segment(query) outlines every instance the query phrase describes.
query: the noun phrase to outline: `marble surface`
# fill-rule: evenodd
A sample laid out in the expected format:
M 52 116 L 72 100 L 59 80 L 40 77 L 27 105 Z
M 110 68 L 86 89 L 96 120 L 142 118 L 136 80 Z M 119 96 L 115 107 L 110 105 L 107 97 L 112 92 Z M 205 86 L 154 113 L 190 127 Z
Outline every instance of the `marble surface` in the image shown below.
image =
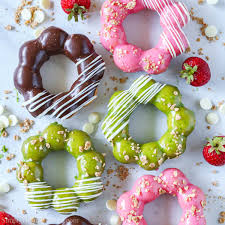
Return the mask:
M 192 182 L 202 188 L 207 195 L 207 206 L 205 212 L 207 224 L 216 225 L 219 212 L 225 209 L 225 172 L 224 167 L 216 168 L 206 163 L 202 156 L 202 149 L 206 138 L 225 133 L 225 116 L 220 114 L 220 121 L 208 131 L 205 117 L 208 112 L 201 110 L 199 106 L 199 100 L 204 97 L 208 97 L 216 104 L 225 99 L 225 83 L 222 79 L 225 74 L 225 48 L 223 44 L 225 40 L 225 1 L 219 0 L 219 5 L 211 6 L 206 4 L 198 5 L 196 0 L 185 0 L 189 9 L 193 7 L 196 15 L 204 18 L 205 22 L 216 26 L 219 31 L 219 41 L 211 42 L 200 36 L 200 42 L 195 42 L 200 33 L 200 26 L 193 21 L 184 29 L 192 45 L 192 52 L 181 56 L 173 60 L 168 72 L 154 77 L 157 81 L 177 85 L 182 92 L 185 105 L 196 113 L 197 123 L 196 128 L 188 139 L 187 150 L 179 159 L 167 160 L 158 171 L 147 172 L 135 165 L 126 166 L 130 169 L 130 176 L 123 182 L 116 177 L 114 172 L 111 176 L 104 174 L 104 184 L 109 180 L 109 185 L 102 196 L 97 200 L 89 204 L 82 204 L 77 214 L 87 217 L 93 223 L 109 224 L 109 219 L 113 212 L 109 212 L 105 207 L 105 200 L 118 197 L 124 191 L 129 189 L 137 177 L 144 174 L 152 174 L 157 175 L 166 168 L 176 167 L 184 171 Z M 54 21 L 47 21 L 42 25 L 46 27 L 53 25 L 60 27 L 71 33 L 83 33 L 96 42 L 95 47 L 97 52 L 103 55 L 107 68 L 99 89 L 99 99 L 69 120 L 62 123 L 70 129 L 81 129 L 91 111 L 101 112 L 102 118 L 105 114 L 108 101 L 115 87 L 121 90 L 128 88 L 132 81 L 143 73 L 126 74 L 116 68 L 109 54 L 100 44 L 98 34 L 100 27 L 99 11 L 103 0 L 94 0 L 96 7 L 92 7 L 89 19 L 81 23 L 67 22 L 66 17 L 60 8 L 59 1 L 53 1 L 54 8 L 45 12 L 50 16 L 54 12 Z M 19 1 L 0 0 L 0 103 L 6 105 L 9 112 L 17 115 L 21 121 L 31 117 L 25 109 L 21 107 L 23 100 L 21 95 L 17 103 L 13 82 L 13 73 L 18 61 L 18 49 L 23 42 L 34 38 L 33 30 L 23 25 L 19 26 L 14 24 L 14 13 Z M 7 129 L 10 134 L 8 138 L 0 138 L 0 147 L 6 145 L 10 153 L 16 154 L 16 159 L 9 161 L 2 159 L 0 165 L 0 180 L 6 181 L 11 185 L 12 189 L 8 194 L 0 196 L 0 205 L 8 212 L 15 216 L 25 225 L 30 225 L 32 217 L 37 217 L 40 225 L 42 218 L 47 218 L 49 223 L 58 223 L 63 221 L 65 217 L 51 210 L 43 211 L 35 211 L 29 207 L 24 199 L 24 191 L 15 178 L 15 172 L 8 174 L 6 170 L 15 166 L 17 161 L 21 159 L 20 149 L 23 140 L 45 128 L 50 122 L 55 121 L 47 118 L 35 119 L 35 124 L 28 134 L 20 134 L 19 127 Z M 157 15 L 153 12 L 145 11 L 129 16 L 124 23 L 129 41 L 136 44 L 145 49 L 153 47 L 159 37 L 160 29 Z M 155 140 L 161 136 L 166 128 L 166 118 L 159 112 L 151 106 L 138 108 L 132 116 L 130 133 L 140 142 Z M 180 79 L 178 73 L 184 59 L 196 53 L 199 48 L 203 48 L 203 58 L 208 55 L 213 79 L 205 86 L 200 88 L 193 88 Z M 55 187 L 60 187 L 73 184 L 76 171 L 76 162 L 65 152 L 50 154 L 44 161 L 45 177 L 48 182 Z M 54 93 L 68 89 L 74 77 L 75 66 L 68 60 L 60 56 L 56 56 L 44 65 L 41 72 L 44 80 L 44 86 Z M 175 198 L 165 195 L 146 206 L 145 215 L 149 225 L 173 225 L 178 224 L 181 211 Z M 115 168 L 119 165 L 113 157 L 110 148 L 98 127 L 92 137 L 97 150 L 106 153 L 107 170 L 110 167 Z M 111 80 L 112 76 L 119 78 L 128 77 L 127 82 L 122 84 Z M 15 30 L 9 32 L 3 28 L 9 24 L 15 26 Z M 22 140 L 17 142 L 13 141 L 13 135 L 19 134 Z M 6 100 L 4 90 L 13 90 Z M 28 210 L 26 216 L 21 213 L 22 209 Z M 212 186 L 213 182 L 217 182 L 218 186 Z M 115 189 L 114 184 L 121 187 Z

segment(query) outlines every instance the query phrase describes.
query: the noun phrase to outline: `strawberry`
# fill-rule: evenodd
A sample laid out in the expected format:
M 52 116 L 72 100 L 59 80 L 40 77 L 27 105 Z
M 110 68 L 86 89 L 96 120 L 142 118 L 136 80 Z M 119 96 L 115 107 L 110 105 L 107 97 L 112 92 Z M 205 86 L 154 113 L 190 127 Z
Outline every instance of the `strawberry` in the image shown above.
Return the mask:
M 203 155 L 206 161 L 212 165 L 217 166 L 221 166 L 225 165 L 225 136 L 217 136 L 212 139 L 208 139 L 207 138 L 208 142 L 204 148 L 203 151 Z
M 20 225 L 22 224 L 18 221 L 12 216 L 6 213 L 7 212 L 0 211 L 0 225 Z
M 68 18 L 69 22 L 74 16 L 74 18 L 77 23 L 78 19 L 79 14 L 80 15 L 82 20 L 84 20 L 84 13 L 86 13 L 90 7 L 91 3 L 91 1 L 89 0 L 61 0 L 61 6 L 64 11 L 64 12 L 68 14 Z
M 183 64 L 182 67 L 183 70 L 179 73 L 181 73 L 181 77 L 186 79 L 187 83 L 193 86 L 197 87 L 202 86 L 209 82 L 209 81 L 211 77 L 211 72 L 209 67 L 207 63 L 203 59 L 196 57 L 191 57 L 187 59 L 186 59 Z

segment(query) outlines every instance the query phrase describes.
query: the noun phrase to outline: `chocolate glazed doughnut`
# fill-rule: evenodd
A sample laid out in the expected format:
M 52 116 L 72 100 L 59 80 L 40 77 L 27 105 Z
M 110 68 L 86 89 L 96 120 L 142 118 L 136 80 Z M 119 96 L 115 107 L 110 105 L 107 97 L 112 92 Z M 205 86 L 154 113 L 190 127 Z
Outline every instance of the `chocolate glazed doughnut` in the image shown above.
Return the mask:
M 14 73 L 14 83 L 16 88 L 23 96 L 25 101 L 24 104 L 30 113 L 35 117 L 41 117 L 45 115 L 49 115 L 63 120 L 71 117 L 81 109 L 90 103 L 96 98 L 97 90 L 99 83 L 103 76 L 105 69 L 105 64 L 101 56 L 96 53 L 93 46 L 90 41 L 86 36 L 79 34 L 68 35 L 66 32 L 56 27 L 50 27 L 43 32 L 38 39 L 26 42 L 20 49 L 19 56 L 19 64 Z M 43 87 L 40 69 L 45 62 L 48 61 L 51 56 L 60 54 L 63 54 L 74 62 L 77 66 L 78 74 L 75 81 L 68 92 L 64 92 L 54 95 L 45 90 Z
M 70 217 L 69 217 L 66 219 L 65 220 L 63 223 L 59 224 L 58 225 L 94 225 L 89 222 L 89 221 L 82 217 L 78 216 L 72 216 Z M 56 225 L 58 224 L 49 224 L 52 225 Z

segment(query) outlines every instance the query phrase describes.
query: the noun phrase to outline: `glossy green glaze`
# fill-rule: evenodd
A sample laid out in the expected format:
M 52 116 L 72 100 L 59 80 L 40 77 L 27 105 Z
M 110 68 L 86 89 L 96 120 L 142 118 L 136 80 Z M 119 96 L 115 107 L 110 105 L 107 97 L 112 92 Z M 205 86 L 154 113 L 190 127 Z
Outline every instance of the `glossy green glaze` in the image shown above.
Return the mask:
M 146 102 L 140 102 L 141 97 L 148 92 L 152 85 L 156 85 L 155 81 L 144 76 L 138 79 L 141 80 L 135 87 L 122 92 L 120 91 L 114 93 L 111 98 L 108 107 L 108 113 L 103 123 L 102 128 L 104 134 L 108 140 L 112 143 L 114 156 L 119 162 L 128 164 L 129 163 L 136 163 L 146 170 L 156 170 L 166 159 L 178 157 L 180 155 L 186 150 L 186 142 L 187 136 L 191 134 L 195 127 L 195 114 L 184 106 L 181 101 L 181 94 L 177 87 L 169 85 L 163 86 L 159 89 L 155 88 L 158 92 L 152 96 L 150 100 Z M 167 125 L 168 129 L 164 135 L 156 142 L 151 142 L 143 144 L 139 144 L 129 135 L 129 119 L 132 112 L 137 106 L 139 104 L 152 104 L 165 114 L 167 117 Z M 149 96 L 151 95 L 151 91 L 149 91 Z M 145 82 L 148 78 L 149 82 Z M 127 113 L 130 109 L 131 113 Z M 115 134 L 113 137 L 111 133 Z M 111 139 L 107 137 L 112 137 Z
M 20 182 L 25 184 L 27 190 L 26 195 L 28 201 L 31 206 L 35 208 L 42 209 L 52 207 L 58 212 L 66 214 L 74 212 L 77 210 L 80 201 L 88 202 L 97 198 L 103 192 L 103 186 L 101 180 L 101 176 L 105 167 L 105 161 L 103 156 L 100 152 L 96 152 L 90 137 L 85 132 L 78 130 L 74 130 L 70 132 L 61 125 L 57 123 L 52 123 L 42 133 L 41 135 L 29 137 L 22 145 L 22 152 L 24 160 L 21 162 L 17 171 L 17 178 Z M 77 159 L 77 165 L 78 177 L 73 188 L 63 188 L 55 190 L 44 181 L 43 174 L 42 162 L 49 152 L 55 151 L 59 151 L 62 150 L 67 150 L 73 157 Z

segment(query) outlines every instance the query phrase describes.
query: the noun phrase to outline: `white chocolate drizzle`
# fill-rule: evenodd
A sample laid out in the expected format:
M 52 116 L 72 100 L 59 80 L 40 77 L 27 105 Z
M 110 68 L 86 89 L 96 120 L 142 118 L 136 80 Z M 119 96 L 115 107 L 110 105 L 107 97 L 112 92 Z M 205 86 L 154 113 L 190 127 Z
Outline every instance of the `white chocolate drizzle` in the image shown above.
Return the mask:
M 57 211 L 63 214 L 69 214 L 63 211 L 67 210 L 71 212 L 77 210 L 79 205 L 79 201 L 90 201 L 98 197 L 102 194 L 103 184 L 100 177 L 94 177 L 92 178 L 84 179 L 80 180 L 76 180 L 77 187 L 65 188 L 64 190 L 60 189 L 53 190 L 46 182 L 39 182 L 29 183 L 28 185 L 24 186 L 26 190 L 25 195 L 26 200 L 29 202 L 31 207 L 37 209 L 46 209 L 52 207 L 56 208 Z M 68 197 L 61 197 L 57 200 L 53 201 L 53 198 L 57 195 L 55 194 L 62 195 L 72 195 Z M 43 197 L 45 199 L 39 199 Z M 41 189 L 43 190 L 36 190 Z
M 137 107 L 140 104 L 147 104 L 166 84 L 161 84 L 157 82 L 153 84 L 145 90 L 138 96 L 136 96 L 139 91 L 146 86 L 150 82 L 152 78 L 146 75 L 142 75 L 134 82 L 128 90 L 124 91 L 119 94 L 109 102 L 108 106 L 108 110 L 110 112 L 103 122 L 102 127 L 103 133 L 106 138 L 110 141 L 124 129 L 129 123 L 129 118 L 132 113 Z
M 46 115 L 64 100 L 70 96 L 74 96 L 70 100 L 59 106 L 50 116 L 52 117 L 56 116 L 59 120 L 60 116 L 62 120 L 68 119 L 71 116 L 80 110 L 89 103 L 98 97 L 96 95 L 88 99 L 83 103 L 70 112 L 63 116 L 62 115 L 66 113 L 66 111 L 73 107 L 93 92 L 99 84 L 101 82 L 99 81 L 92 82 L 82 90 L 78 92 L 78 88 L 82 86 L 86 82 L 90 80 L 95 76 L 106 69 L 105 64 L 103 61 L 101 56 L 98 56 L 87 65 L 80 75 L 79 73 L 77 80 L 86 73 L 85 78 L 78 84 L 68 93 L 64 95 L 58 99 L 46 109 L 41 113 L 39 114 L 37 118 L 40 118 Z M 28 106 L 28 112 L 34 112 L 36 111 L 49 102 L 61 95 L 62 93 L 56 95 L 50 94 L 46 91 L 43 91 L 30 99 L 24 102 L 22 106 Z M 77 66 L 91 57 L 93 53 L 85 58 L 78 61 L 75 66 Z
M 170 36 L 169 38 L 164 31 L 161 35 L 161 37 L 166 45 L 170 53 L 173 58 L 177 56 L 176 49 L 175 51 L 174 44 L 179 49 L 180 53 L 180 54 L 184 52 L 185 52 L 186 48 L 185 43 L 186 43 L 190 44 L 186 36 L 183 31 L 176 14 L 178 13 L 180 16 L 182 20 L 184 25 L 186 25 L 186 23 L 190 21 L 190 15 L 187 8 L 186 7 L 183 3 L 178 2 L 180 8 L 171 0 L 163 0 L 163 4 L 161 0 L 143 0 L 143 4 L 148 8 L 150 9 L 154 9 L 156 11 L 161 15 L 161 19 L 164 24 L 167 25 L 167 30 L 170 34 L 172 38 L 173 42 L 173 44 L 170 40 Z M 162 12 L 165 7 L 166 6 L 168 7 L 171 14 L 166 15 Z M 184 13 L 188 19 L 188 21 L 185 21 L 185 20 Z M 173 18 L 176 24 L 176 28 L 173 22 Z M 171 17 L 172 15 L 172 20 Z

